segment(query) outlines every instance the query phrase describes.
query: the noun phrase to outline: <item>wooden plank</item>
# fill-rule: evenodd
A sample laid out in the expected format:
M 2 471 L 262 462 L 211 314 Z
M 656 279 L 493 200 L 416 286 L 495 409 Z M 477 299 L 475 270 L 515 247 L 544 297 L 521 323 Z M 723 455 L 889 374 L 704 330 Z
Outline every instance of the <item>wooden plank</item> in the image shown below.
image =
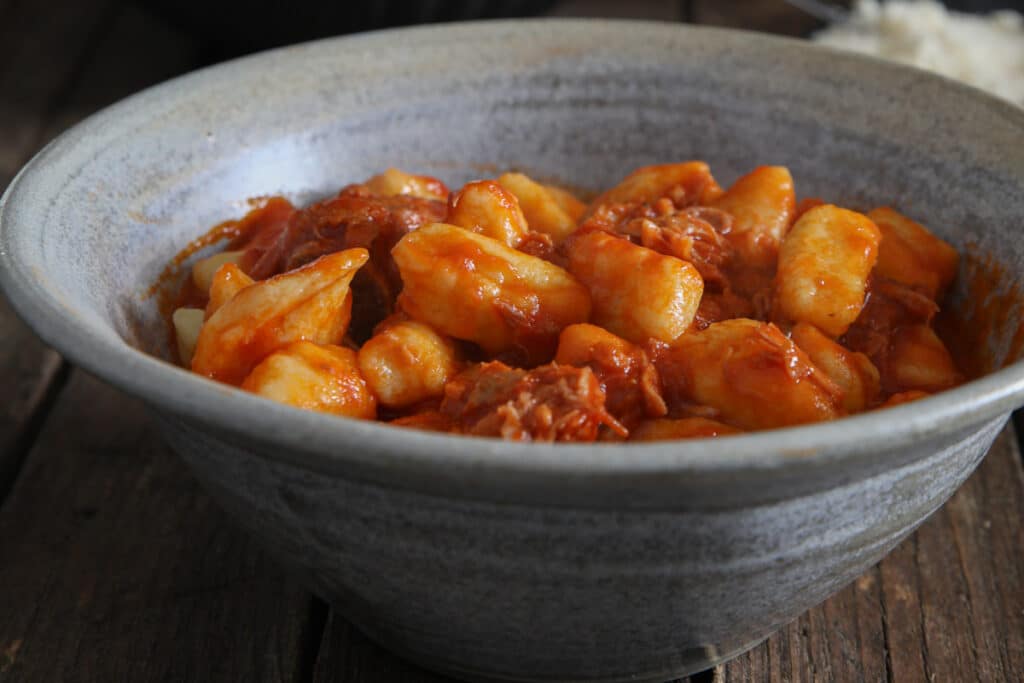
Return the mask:
M 876 567 L 822 605 L 809 611 L 756 649 L 715 670 L 713 678 L 718 681 L 908 681 L 1024 680 L 1024 477 L 1015 433 L 1009 428 L 1003 432 L 980 467 L 949 503 Z
M 57 3 L 43 12 L 29 2 L 11 8 L 9 20 L 0 27 L 0 52 L 10 60 L 0 72 L 0 85 L 11 96 L 0 105 L 0 188 L 38 147 L 63 130 L 98 109 L 136 91 L 194 67 L 198 62 L 200 48 L 131 4 L 122 9 L 105 0 L 74 3 L 75 11 L 58 20 L 43 15 L 64 12 L 64 5 Z M 45 404 L 49 386 L 62 367 L 60 357 L 44 345 L 20 322 L 0 296 L 0 376 L 6 379 L 0 390 L 0 502 L 4 498 L 26 452 L 29 438 Z M 118 10 L 113 16 L 107 11 L 112 7 Z
M 890 681 L 926 682 L 930 680 L 930 673 L 927 668 L 928 657 L 924 635 L 917 558 L 917 540 L 916 535 L 898 546 L 878 567 L 882 586 L 882 598 L 885 632 L 887 636 Z
M 1024 680 L 1024 494 L 1024 473 L 1018 453 L 1016 458 L 991 458 L 991 466 L 983 470 L 967 492 L 974 495 L 957 495 L 944 510 L 956 553 L 951 559 L 955 558 L 962 574 L 968 616 L 975 639 L 974 645 L 978 662 L 977 676 L 982 680 Z M 1006 451 L 1017 451 L 1018 445 L 1007 430 L 1001 437 Z M 988 562 L 978 563 L 976 558 L 986 558 Z
M 235 530 L 174 457 L 158 444 L 141 406 L 77 371 L 48 420 L 0 517 L 0 544 L 5 558 L 0 571 L 0 680 L 305 680 L 322 625 L 316 601 L 258 551 L 252 541 Z M 25 45 L 43 44 L 43 55 L 17 76 L 17 65 L 0 73 L 0 83 L 13 84 L 16 104 L 0 113 L 0 173 L 11 173 L 34 147 L 90 112 L 138 89 L 192 67 L 199 50 L 133 7 L 112 16 L 103 12 L 111 3 L 94 2 L 46 8 L 58 18 L 25 7 L 23 21 L 34 35 L 6 48 L 7 55 L 24 62 Z M 21 364 L 27 368 L 46 365 L 26 359 Z M 69 79 L 76 84 L 60 92 L 60 83 Z M 73 68 L 56 62 L 63 57 L 78 65 Z
M 76 76 L 98 33 L 105 30 L 115 0 L 52 0 L 43 6 L 33 2 L 16 2 L 6 11 L 0 30 L 0 90 L 4 95 L 0 102 L 0 188 L 5 187 L 29 155 L 43 143 L 42 132 L 50 113 Z
M 41 139 L 47 141 L 61 131 L 97 110 L 145 88 L 186 72 L 199 66 L 201 46 L 192 39 L 175 30 L 134 4 L 128 4 L 109 17 L 105 31 L 83 63 L 80 77 L 59 99 L 42 131 Z
M 782 0 L 747 0 L 741 4 L 714 0 L 690 0 L 688 7 L 688 15 L 692 23 L 774 33 L 793 36 L 806 36 L 812 31 L 822 26 L 821 22 L 805 12 L 796 8 Z
M 108 1 L 80 2 L 62 0 L 48 4 L 44 12 L 33 2 L 0 2 L 0 90 L 5 94 L 0 100 L 0 192 L 5 188 L 9 180 L 40 144 L 39 137 L 53 103 L 69 88 L 93 29 L 99 25 Z M 46 402 L 50 385 L 59 374 L 62 366 L 59 356 L 40 342 L 17 318 L 5 300 L 0 295 L 0 377 L 5 378 L 0 388 L 0 498 L 2 502 L 19 468 Z
M 313 683 L 377 683 L 381 681 L 392 683 L 446 683 L 449 679 L 420 668 L 390 653 L 373 643 L 333 611 L 327 622 L 313 674 Z
M 0 669 L 0 681 L 295 681 L 303 675 L 310 638 L 319 638 L 311 596 L 258 550 L 254 542 L 236 529 L 187 472 L 183 464 L 160 443 L 141 404 L 76 370 L 53 410 L 0 517 L 0 587 Z
M 62 361 L 56 353 L 43 345 L 27 327 L 18 319 L 5 300 L 0 295 L 0 378 L 4 378 L 0 385 L 0 506 L 11 485 L 34 435 L 39 417 L 45 409 L 50 386 L 60 373 Z

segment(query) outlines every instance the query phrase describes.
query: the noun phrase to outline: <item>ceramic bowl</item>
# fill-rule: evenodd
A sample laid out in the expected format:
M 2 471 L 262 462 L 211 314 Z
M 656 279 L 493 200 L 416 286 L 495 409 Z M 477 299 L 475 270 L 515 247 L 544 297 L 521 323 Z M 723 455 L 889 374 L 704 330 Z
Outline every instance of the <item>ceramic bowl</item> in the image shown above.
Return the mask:
M 639 445 L 533 445 L 415 432 L 295 410 L 194 376 L 164 361 L 166 332 L 148 289 L 172 255 L 212 224 L 242 214 L 247 197 L 281 193 L 303 203 L 391 165 L 441 176 L 453 184 L 509 167 L 591 188 L 607 187 L 637 165 L 694 158 L 707 159 L 723 184 L 761 163 L 788 164 L 802 196 L 823 196 L 849 206 L 898 205 L 962 248 L 996 255 L 1010 280 L 1024 278 L 1024 112 L 963 86 L 916 71 L 783 39 L 674 25 L 597 21 L 515 21 L 406 29 L 300 45 L 217 66 L 154 87 L 98 114 L 55 140 L 24 169 L 5 194 L 0 221 L 0 281 L 15 307 L 42 337 L 74 362 L 148 403 L 174 448 L 237 521 L 372 638 L 431 669 L 477 681 L 660 681 L 708 667 L 749 648 L 865 571 L 942 504 L 974 469 L 1013 408 L 1024 402 L 1024 368 L 1018 363 L 930 399 L 825 424 L 713 440 Z M 1011 351 L 1016 311 L 988 337 L 987 352 L 999 365 Z M 962 283 L 953 296 L 960 305 L 969 298 Z

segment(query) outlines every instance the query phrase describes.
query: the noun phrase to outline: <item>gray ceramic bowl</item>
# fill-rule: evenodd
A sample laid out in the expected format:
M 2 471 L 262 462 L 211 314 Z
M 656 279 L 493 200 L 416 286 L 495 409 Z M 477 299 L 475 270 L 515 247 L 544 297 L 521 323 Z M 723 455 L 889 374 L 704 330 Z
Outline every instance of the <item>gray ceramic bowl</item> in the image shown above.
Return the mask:
M 46 148 L 22 172 L 4 197 L 0 235 L 0 282 L 16 307 L 41 336 L 75 362 L 149 403 L 173 446 L 239 523 L 375 640 L 430 668 L 479 680 L 659 681 L 707 667 L 747 649 L 866 570 L 947 499 L 976 466 L 1012 409 L 1024 401 L 1024 366 L 1017 364 L 934 398 L 837 422 L 707 441 L 619 446 L 544 446 L 427 434 L 298 411 L 201 379 L 162 361 L 166 338 L 153 301 L 143 295 L 170 256 L 211 224 L 241 214 L 245 197 L 279 192 L 304 202 L 392 164 L 457 182 L 507 166 L 596 188 L 609 185 L 638 164 L 692 158 L 707 159 L 723 183 L 760 163 L 788 164 L 803 195 L 821 195 L 851 205 L 890 203 L 903 207 L 956 244 L 998 254 L 1011 276 L 1024 279 L 1024 112 L 937 77 L 795 42 L 747 34 L 655 24 L 574 21 L 485 23 L 386 32 L 298 46 L 207 69 L 141 93 L 87 120 Z M 1010 342 L 1007 332 L 990 339 L 990 354 L 1002 361 Z

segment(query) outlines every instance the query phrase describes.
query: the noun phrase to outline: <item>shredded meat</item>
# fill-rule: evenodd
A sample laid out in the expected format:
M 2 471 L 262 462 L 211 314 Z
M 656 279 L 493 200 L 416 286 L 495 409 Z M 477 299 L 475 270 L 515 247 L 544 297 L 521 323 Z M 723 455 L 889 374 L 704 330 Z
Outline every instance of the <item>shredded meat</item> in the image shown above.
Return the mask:
M 857 319 L 840 342 L 851 350 L 864 353 L 878 367 L 885 367 L 889 355 L 890 343 L 897 329 L 906 325 L 929 324 L 940 308 L 928 295 L 901 283 L 884 278 L 874 278 L 869 282 L 865 305 Z
M 605 345 L 598 344 L 591 348 L 591 357 L 585 366 L 593 370 L 605 392 L 607 409 L 617 420 L 630 429 L 646 419 L 661 417 L 667 414 L 667 407 L 661 395 L 661 383 L 656 369 L 644 351 L 638 347 L 630 353 Z
M 715 210 L 696 207 L 653 219 L 637 219 L 626 227 L 630 232 L 639 231 L 641 244 L 653 250 L 685 260 L 694 265 L 706 284 L 718 289 L 724 288 L 727 284 L 724 270 L 733 257 L 731 245 L 719 231 L 698 215 Z M 722 223 L 730 223 L 732 218 L 724 214 L 727 218 Z
M 733 218 L 729 213 L 711 207 L 691 206 L 681 208 L 669 198 L 663 198 L 652 204 L 631 203 L 600 205 L 580 227 L 580 231 L 601 230 L 624 237 L 653 250 L 691 263 L 699 272 L 706 285 L 718 292 L 728 287 L 725 271 L 733 259 L 733 248 L 725 236 L 732 230 Z
M 636 219 L 653 218 L 670 214 L 675 208 L 671 200 L 660 200 L 653 205 L 644 203 L 620 203 L 602 204 L 596 207 L 589 217 L 579 225 L 579 231 L 601 230 L 615 234 L 627 234 L 624 227 Z
M 518 250 L 533 256 L 538 257 L 562 268 L 567 268 L 568 264 L 568 258 L 557 249 L 552 238 L 548 235 L 543 233 L 530 231 L 524 238 L 522 243 L 518 246 Z
M 592 370 L 552 363 L 528 371 L 511 367 L 495 361 L 477 365 L 457 376 L 446 385 L 440 412 L 460 424 L 464 433 L 482 436 L 497 436 L 518 441 L 594 441 L 603 425 L 625 436 L 627 432 L 605 408 L 605 393 Z
M 253 252 L 246 273 L 258 280 L 299 267 L 327 254 L 355 247 L 365 247 L 370 253 L 370 262 L 359 271 L 352 283 L 353 305 L 351 335 L 358 343 L 368 338 L 374 326 L 393 311 L 396 298 L 402 286 L 400 275 L 390 254 L 391 250 L 404 235 L 427 223 L 443 221 L 447 210 L 444 202 L 407 195 L 376 196 L 364 185 L 351 185 L 342 189 L 338 195 L 282 217 L 284 212 L 277 213 L 274 225 L 262 231 L 247 248 Z
M 449 416 L 434 410 L 429 410 L 394 419 L 390 421 L 391 425 L 437 432 L 448 433 L 459 433 L 458 427 Z
M 281 198 L 272 198 L 261 207 L 250 212 L 239 224 L 240 236 L 230 245 L 229 249 L 245 251 L 240 266 L 245 273 L 256 279 L 262 279 L 280 273 L 284 257 L 289 248 L 291 233 L 289 226 L 297 211 L 288 201 Z
M 712 323 L 735 318 L 755 318 L 756 308 L 751 302 L 728 290 L 721 293 L 710 292 L 703 294 L 693 324 L 694 329 L 701 330 L 706 328 Z

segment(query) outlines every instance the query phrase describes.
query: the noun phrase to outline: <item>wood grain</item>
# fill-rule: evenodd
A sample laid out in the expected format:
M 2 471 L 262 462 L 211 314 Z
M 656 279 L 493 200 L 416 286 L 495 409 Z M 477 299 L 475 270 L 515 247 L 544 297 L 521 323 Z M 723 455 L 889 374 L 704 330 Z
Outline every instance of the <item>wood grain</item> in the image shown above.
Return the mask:
M 386 651 L 371 641 L 337 614 L 333 612 L 327 622 L 314 670 L 313 683 L 376 683 L 382 681 L 398 683 L 445 683 L 450 679 L 425 670 Z
M 0 87 L 6 95 L 0 101 L 0 190 L 37 148 L 71 125 L 100 108 L 141 89 L 194 67 L 198 61 L 199 47 L 135 7 L 104 0 L 50 3 L 43 12 L 32 2 L 0 7 L 0 56 L 7 59 L 8 68 L 0 68 Z M 65 369 L 59 356 L 43 344 L 18 319 L 0 295 L 0 408 L 0 503 L 5 498 L 53 392 L 52 384 Z
M 109 3 L 60 0 L 47 4 L 44 12 L 35 2 L 0 1 L 0 73 L 0 191 L 5 189 L 10 179 L 42 142 L 41 135 L 55 103 L 69 89 L 93 31 L 100 25 Z M 62 365 L 60 357 L 40 342 L 17 318 L 6 301 L 0 296 L 0 453 L 0 503 L 16 475 L 46 406 L 51 383 L 60 376 Z
M 296 681 L 302 674 L 314 620 L 310 596 L 264 556 L 250 539 L 236 529 L 158 439 L 140 404 L 76 370 L 51 413 L 0 518 L 0 616 L 0 669 L 0 681 Z
M 97 37 L 104 32 L 115 0 L 52 0 L 44 4 L 29 1 L 13 2 L 6 10 L 0 23 L 0 65 L 0 90 L 4 95 L 0 100 L 0 187 L 5 187 L 26 158 L 44 143 L 43 129 L 80 70 L 86 57 L 92 50 Z
M 1016 436 L 1010 427 L 1001 434 L 984 462 L 951 501 L 877 566 L 822 605 L 801 616 L 762 645 L 714 671 L 716 681 L 922 681 L 1024 681 L 1024 478 Z
M 44 346 L 16 316 L 5 299 L 0 295 L 0 508 L 35 434 L 38 424 L 47 404 L 48 389 L 61 372 L 62 361 L 56 353 Z
M 823 25 L 819 20 L 781 0 L 745 0 L 740 9 L 736 3 L 717 0 L 690 0 L 688 5 L 690 21 L 700 24 L 757 31 L 762 31 L 792 36 L 804 36 Z

